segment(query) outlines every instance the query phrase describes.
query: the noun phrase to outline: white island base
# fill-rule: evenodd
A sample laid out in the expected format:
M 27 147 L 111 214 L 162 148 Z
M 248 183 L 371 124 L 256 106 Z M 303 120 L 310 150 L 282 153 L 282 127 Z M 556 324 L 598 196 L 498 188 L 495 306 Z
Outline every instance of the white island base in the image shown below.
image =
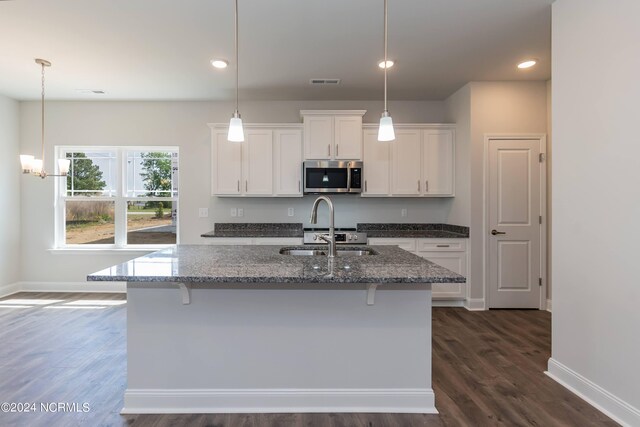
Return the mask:
M 158 413 L 253 413 L 348 412 L 437 413 L 431 383 L 431 284 L 379 284 L 372 306 L 367 304 L 367 284 L 223 284 L 195 283 L 188 294 L 181 293 L 177 284 L 129 282 L 127 288 L 127 307 L 128 383 L 123 414 Z

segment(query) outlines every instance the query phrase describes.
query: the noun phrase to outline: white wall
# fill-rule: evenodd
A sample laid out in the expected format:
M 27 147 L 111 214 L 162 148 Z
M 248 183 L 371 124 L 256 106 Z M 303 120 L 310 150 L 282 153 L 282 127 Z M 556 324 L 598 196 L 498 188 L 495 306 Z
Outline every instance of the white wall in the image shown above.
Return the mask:
M 0 200 L 0 251 L 0 295 L 7 293 L 7 286 L 19 281 L 20 251 L 20 164 L 18 160 L 19 152 L 19 103 L 0 94 L 0 147 L 2 151 L 0 158 L 0 185 L 2 196 Z
M 557 0 L 553 6 L 553 130 L 554 134 L 553 193 L 553 275 L 554 287 L 552 337 L 552 356 L 548 371 L 628 425 L 640 425 L 640 333 L 640 267 L 638 245 L 640 241 L 640 145 L 638 138 L 640 56 L 637 51 L 640 44 L 640 3 L 636 0 L 590 0 Z
M 456 197 L 452 204 L 448 219 L 453 224 L 470 226 L 471 222 L 470 197 L 471 157 L 471 84 L 467 84 L 445 100 L 445 122 L 456 123 L 456 168 L 455 185 Z
M 200 234 L 212 229 L 215 222 L 308 222 L 313 196 L 295 199 L 218 198 L 210 196 L 210 130 L 206 123 L 228 121 L 234 107 L 229 103 L 195 102 L 47 102 L 47 128 L 48 170 L 53 168 L 52 154 L 54 145 L 168 145 L 180 147 L 180 238 L 182 243 L 201 243 Z M 86 274 L 128 259 L 132 255 L 59 255 L 47 251 L 54 245 L 53 180 L 23 179 L 22 209 L 25 214 L 22 226 L 23 256 L 27 261 L 22 269 L 22 281 L 83 281 Z M 361 222 L 447 222 L 452 199 L 362 199 L 357 196 L 336 197 L 337 224 L 345 226 Z M 377 122 L 382 108 L 382 102 L 360 101 L 282 101 L 278 102 L 244 102 L 240 105 L 244 122 L 300 122 L 299 109 L 366 109 L 365 122 Z M 444 102 L 397 101 L 389 104 L 395 123 L 435 123 L 444 121 Z M 39 146 L 39 102 L 22 102 L 21 107 L 21 151 L 37 152 Z M 242 207 L 246 213 L 243 218 L 230 218 L 230 207 Z M 198 207 L 210 207 L 210 218 L 198 218 Z M 327 223 L 326 211 L 322 209 L 318 223 Z M 295 217 L 287 217 L 287 207 L 295 207 Z M 407 218 L 400 217 L 401 207 L 409 209 Z
M 545 134 L 547 130 L 547 91 L 545 82 L 471 82 L 462 88 L 445 101 L 445 120 L 457 123 L 457 146 L 456 198 L 452 202 L 449 219 L 470 226 L 470 241 L 469 296 L 474 301 L 468 302 L 475 308 L 481 307 L 485 298 L 484 291 L 484 246 L 482 233 L 484 209 L 483 203 L 484 155 L 484 134 L 512 134 L 535 133 Z

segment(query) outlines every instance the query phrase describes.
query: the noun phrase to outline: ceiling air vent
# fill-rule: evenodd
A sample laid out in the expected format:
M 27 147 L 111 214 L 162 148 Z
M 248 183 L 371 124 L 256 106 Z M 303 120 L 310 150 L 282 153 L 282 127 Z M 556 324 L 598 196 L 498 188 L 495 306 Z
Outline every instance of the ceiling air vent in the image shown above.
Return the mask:
M 340 84 L 340 79 L 310 79 L 310 84 L 315 85 L 336 85 Z

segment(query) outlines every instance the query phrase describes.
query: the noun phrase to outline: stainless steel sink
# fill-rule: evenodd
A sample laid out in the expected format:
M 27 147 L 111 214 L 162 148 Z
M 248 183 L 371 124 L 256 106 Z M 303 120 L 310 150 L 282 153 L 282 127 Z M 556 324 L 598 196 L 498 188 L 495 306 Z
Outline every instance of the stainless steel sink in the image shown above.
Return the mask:
M 294 249 L 284 248 L 280 250 L 280 254 L 284 255 L 305 256 L 326 256 L 327 252 L 323 250 L 300 249 Z
M 278 252 L 283 255 L 304 256 L 327 256 L 327 251 L 320 249 L 307 249 L 287 248 L 283 248 Z M 357 249 L 337 248 L 337 256 L 356 256 L 373 255 L 377 255 L 377 253 L 371 249 Z

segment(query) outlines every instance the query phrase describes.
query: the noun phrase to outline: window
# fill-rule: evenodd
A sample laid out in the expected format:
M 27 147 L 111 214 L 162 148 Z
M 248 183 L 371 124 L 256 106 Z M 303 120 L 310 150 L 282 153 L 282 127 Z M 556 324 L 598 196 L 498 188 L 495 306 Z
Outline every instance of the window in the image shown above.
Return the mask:
M 59 157 L 65 157 L 71 160 L 69 173 L 66 179 L 58 180 L 56 184 L 57 201 L 56 206 L 56 247 L 82 247 L 119 248 L 177 244 L 178 182 L 178 148 L 171 147 L 57 147 Z

